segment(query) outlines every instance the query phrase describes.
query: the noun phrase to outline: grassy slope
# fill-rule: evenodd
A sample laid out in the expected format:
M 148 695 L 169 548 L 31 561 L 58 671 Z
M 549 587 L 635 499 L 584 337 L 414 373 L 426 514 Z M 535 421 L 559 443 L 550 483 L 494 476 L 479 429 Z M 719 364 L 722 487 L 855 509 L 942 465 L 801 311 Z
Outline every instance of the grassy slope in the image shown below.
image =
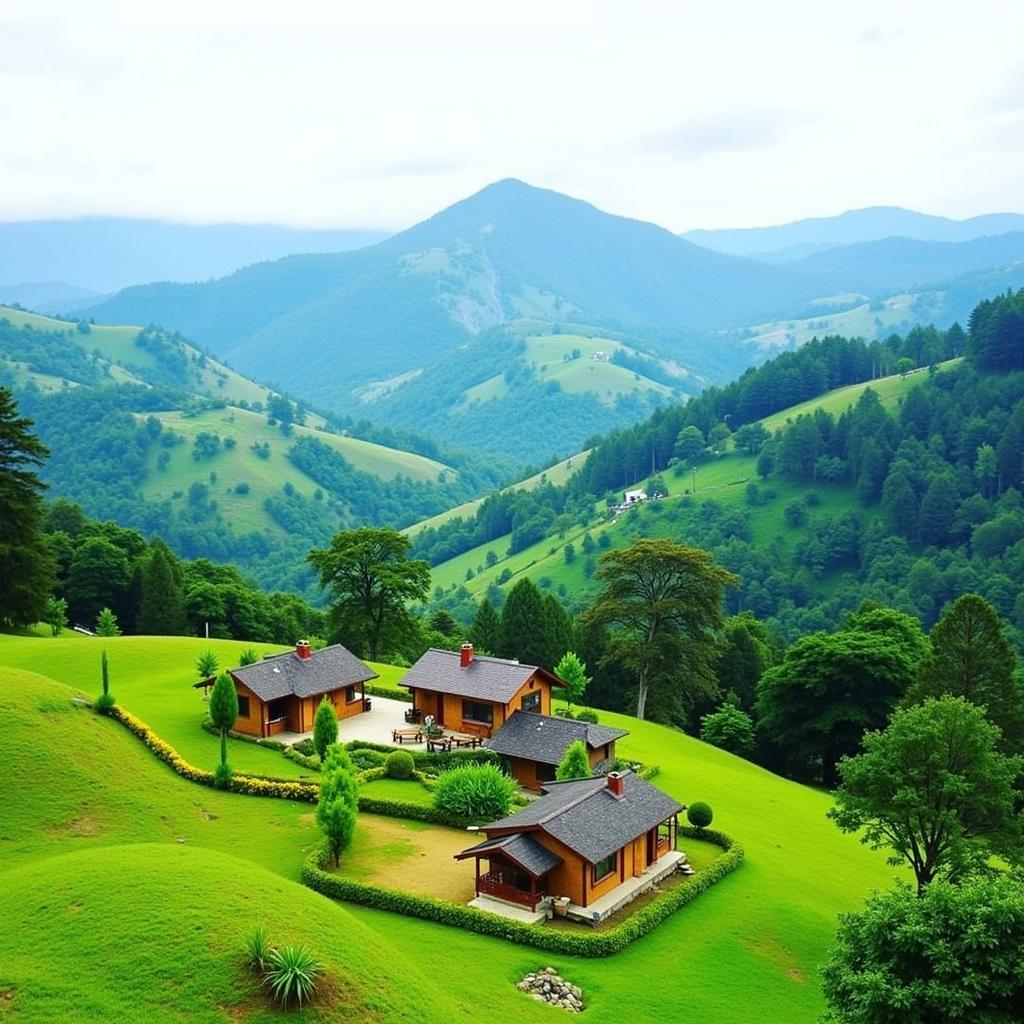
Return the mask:
M 455 473 L 441 463 L 416 454 L 393 449 L 356 438 L 325 433 L 298 426 L 291 437 L 282 436 L 279 428 L 270 426 L 263 415 L 235 408 L 209 410 L 191 417 L 178 412 L 160 414 L 157 418 L 187 440 L 169 449 L 154 446 L 149 455 L 147 478 L 141 489 L 148 500 L 166 500 L 178 493 L 177 503 L 184 504 L 189 487 L 194 481 L 208 483 L 210 472 L 217 472 L 217 483 L 208 485 L 222 515 L 240 532 L 279 529 L 263 508 L 263 500 L 289 483 L 303 496 L 312 497 L 319 484 L 287 459 L 287 452 L 299 437 L 311 435 L 334 449 L 355 467 L 389 481 L 400 474 L 419 481 L 434 482 L 442 472 Z M 192 456 L 194 438 L 202 432 L 219 434 L 221 438 L 234 437 L 238 445 L 230 451 L 222 447 L 214 457 L 197 462 Z M 252 443 L 268 443 L 271 453 L 269 460 L 260 458 L 251 449 Z M 166 450 L 170 458 L 165 471 L 157 469 L 157 458 Z M 250 485 L 249 494 L 236 495 L 234 485 L 244 482 Z
M 510 486 L 503 490 L 532 490 L 548 482 L 558 486 L 564 483 L 582 464 L 589 453 L 588 449 L 569 457 L 529 477 Z M 437 515 L 421 521 L 409 527 L 404 531 L 411 538 L 424 529 L 439 526 L 456 517 L 467 519 L 473 515 L 485 499 L 482 497 L 455 507 Z
M 433 567 L 432 584 L 446 589 L 463 584 L 473 596 L 480 596 L 507 568 L 513 575 L 510 585 L 524 572 L 535 580 L 549 577 L 555 587 L 562 583 L 574 594 L 585 593 L 594 587 L 584 574 L 580 546 L 585 529 L 577 526 L 563 537 L 548 537 L 512 556 L 506 555 L 510 536 L 498 538 Z M 856 504 L 852 486 L 815 484 L 822 504 L 809 510 L 806 525 L 795 529 L 784 522 L 783 509 L 789 501 L 804 494 L 810 487 L 775 476 L 766 485 L 778 494 L 774 502 L 751 510 L 750 524 L 754 541 L 766 544 L 778 535 L 788 549 L 817 518 Z M 894 411 L 904 396 L 924 378 L 921 372 L 903 377 L 896 375 L 839 389 L 766 418 L 763 422 L 770 431 L 783 427 L 787 421 L 820 407 L 837 416 L 854 404 L 868 387 L 876 391 L 885 407 Z M 724 505 L 745 507 L 745 483 L 757 479 L 754 459 L 732 450 L 721 457 L 711 459 L 696 470 L 696 500 L 714 499 Z M 610 536 L 613 547 L 628 544 L 632 536 L 627 528 L 633 515 L 652 516 L 650 507 L 621 517 L 614 523 L 601 517 L 587 528 L 596 540 L 604 532 Z M 668 501 L 677 500 L 693 485 L 693 475 L 688 471 L 679 477 L 668 471 L 662 475 L 670 494 Z M 578 558 L 569 566 L 564 561 L 564 545 L 573 542 Z M 645 532 L 652 536 L 663 535 L 653 518 L 644 518 Z M 494 566 L 488 568 L 485 561 L 488 550 L 500 558 Z M 873 517 L 877 509 L 856 507 L 862 516 Z M 669 527 L 664 534 L 686 541 Z M 475 577 L 467 582 L 466 574 L 471 568 Z M 955 364 L 955 360 L 940 365 L 946 368 Z
M 514 992 L 512 982 L 549 959 L 528 949 L 393 915 L 334 906 L 285 885 L 274 888 L 264 872 L 232 862 L 230 880 L 220 874 L 215 857 L 189 862 L 192 847 L 235 853 L 291 876 L 312 837 L 308 808 L 203 790 L 175 777 L 118 724 L 67 708 L 68 690 L 34 675 L 6 670 L 0 736 L 17 778 L 4 798 L 0 869 L 34 859 L 0 881 L 3 920 L 25 922 L 0 944 L 0 988 L 15 982 L 23 993 L 23 1019 L 54 1019 L 63 1000 L 98 996 L 81 957 L 102 981 L 135 944 L 168 964 L 154 984 L 178 977 L 176 952 L 185 936 L 210 934 L 203 908 L 209 901 L 221 908 L 212 949 L 189 956 L 190 981 L 172 982 L 167 1004 L 145 1007 L 147 1020 L 183 1020 L 172 992 L 180 992 L 199 1020 L 215 1020 L 205 1001 L 219 983 L 212 975 L 234 956 L 239 938 L 257 914 L 279 929 L 301 927 L 307 940 L 324 957 L 355 948 L 385 976 L 400 960 L 383 952 L 381 935 L 414 962 L 428 961 L 454 1002 L 505 1022 L 549 1020 L 551 1012 Z M 755 1019 L 766 1024 L 812 1024 L 822 1007 L 816 972 L 832 939 L 836 912 L 855 907 L 871 888 L 888 884 L 892 869 L 825 820 L 828 798 L 663 727 L 605 713 L 601 721 L 631 729 L 622 753 L 662 766 L 658 784 L 685 802 L 706 798 L 716 810 L 716 823 L 742 840 L 748 853 L 744 867 L 612 961 L 580 961 L 559 956 L 555 965 L 584 988 L 594 1023 L 621 1021 L 625 1006 L 634 1020 L 678 1019 L 682 1005 L 688 1018 L 716 1024 Z M 39 858 L 69 849 L 143 841 L 163 842 L 155 872 L 140 860 L 121 861 L 121 853 L 99 852 L 79 874 L 67 859 L 53 872 Z M 423 1022 L 451 1020 L 452 1009 L 401 967 L 402 985 L 415 985 Z M 111 927 L 102 916 L 80 931 L 73 923 L 97 904 L 96 880 L 110 903 Z M 139 930 L 130 921 L 134 891 L 145 893 Z M 40 645 L 68 651 L 61 641 L 40 640 Z M 90 944 L 109 933 L 105 953 Z M 188 879 L 173 874 L 179 862 L 189 867 Z M 62 968 L 64 957 L 76 957 L 75 970 Z M 129 877 L 133 885 L 116 888 L 113 879 Z M 356 1011 L 348 1019 L 379 1019 Z M 184 852 L 175 842 L 180 835 L 188 838 Z M 207 897 L 206 879 L 219 881 Z M 0 664 L 9 663 L 9 650 L 1 650 Z M 154 875 L 169 884 L 158 892 Z M 353 918 L 376 934 L 367 937 Z M 255 902 L 252 892 L 270 893 Z M 334 936 L 350 936 L 344 947 Z

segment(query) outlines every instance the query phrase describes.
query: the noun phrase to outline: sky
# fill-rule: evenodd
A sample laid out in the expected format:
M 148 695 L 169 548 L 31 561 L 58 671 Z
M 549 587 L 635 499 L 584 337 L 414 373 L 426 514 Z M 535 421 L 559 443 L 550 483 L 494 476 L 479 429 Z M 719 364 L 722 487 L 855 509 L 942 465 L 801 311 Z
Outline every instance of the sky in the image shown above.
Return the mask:
M 745 2 L 533 0 L 376 0 L 372 3 L 245 0 L 2 0 L 0 15 L 0 221 L 100 214 L 194 222 L 236 222 L 399 230 L 503 177 L 515 177 L 588 200 L 602 209 L 659 223 L 672 230 L 771 224 L 871 205 L 899 205 L 955 218 L 1024 207 L 1024 4 L 1000 0 Z

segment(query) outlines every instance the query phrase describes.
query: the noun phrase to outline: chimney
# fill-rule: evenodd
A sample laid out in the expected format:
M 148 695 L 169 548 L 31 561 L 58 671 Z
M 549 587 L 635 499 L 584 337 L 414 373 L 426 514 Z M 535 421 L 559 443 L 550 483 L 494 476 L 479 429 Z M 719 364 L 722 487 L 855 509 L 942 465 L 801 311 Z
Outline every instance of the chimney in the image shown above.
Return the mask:
M 621 798 L 624 794 L 624 778 L 623 773 L 613 771 L 608 773 L 606 777 L 608 789 L 614 797 Z
M 472 643 L 462 643 L 460 650 L 460 668 L 464 669 L 469 667 L 472 663 L 474 658 L 474 649 Z
M 306 660 L 311 658 L 312 652 L 310 643 L 305 640 L 301 640 L 296 643 L 296 654 L 300 660 Z

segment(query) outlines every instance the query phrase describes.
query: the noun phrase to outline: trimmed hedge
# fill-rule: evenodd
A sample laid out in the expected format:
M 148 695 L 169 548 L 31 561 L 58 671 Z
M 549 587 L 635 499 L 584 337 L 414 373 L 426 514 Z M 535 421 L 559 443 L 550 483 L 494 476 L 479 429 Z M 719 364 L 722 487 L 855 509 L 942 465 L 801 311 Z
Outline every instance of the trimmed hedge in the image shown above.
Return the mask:
M 319 772 L 321 768 L 320 758 L 316 755 L 308 756 L 296 750 L 292 747 L 287 747 L 283 752 L 284 757 L 293 762 L 310 771 Z
M 517 922 L 470 907 L 339 877 L 323 870 L 328 858 L 324 849 L 314 851 L 303 866 L 301 877 L 307 887 L 328 897 L 452 926 L 559 954 L 589 957 L 611 956 L 650 932 L 675 911 L 688 904 L 740 865 L 744 856 L 742 847 L 730 837 L 718 831 L 703 830 L 698 837 L 721 846 L 726 852 L 706 869 L 691 879 L 684 880 L 607 931 L 576 934 Z M 695 830 L 680 827 L 679 834 L 696 838 Z
M 467 764 L 501 763 L 501 756 L 485 747 L 470 748 L 456 749 L 446 753 L 434 753 L 423 750 L 409 750 L 417 768 L 438 771 Z M 358 739 L 349 741 L 345 745 L 348 751 L 367 750 L 387 755 L 402 747 Z
M 410 690 L 404 688 L 388 686 L 388 684 L 367 682 L 364 687 L 365 694 L 373 696 L 401 701 L 405 703 L 412 703 L 412 695 Z
M 289 749 L 286 743 L 268 738 L 262 738 L 232 730 L 228 730 L 228 736 L 233 739 L 265 747 L 272 750 L 283 751 Z M 202 723 L 202 729 L 220 738 L 220 731 L 208 717 Z

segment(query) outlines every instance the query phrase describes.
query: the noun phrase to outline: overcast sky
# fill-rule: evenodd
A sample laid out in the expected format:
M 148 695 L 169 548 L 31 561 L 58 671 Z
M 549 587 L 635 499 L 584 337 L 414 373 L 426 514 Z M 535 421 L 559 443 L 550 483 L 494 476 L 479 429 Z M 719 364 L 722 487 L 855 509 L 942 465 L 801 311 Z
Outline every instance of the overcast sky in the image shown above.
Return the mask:
M 0 220 L 109 214 L 191 221 L 275 222 L 306 226 L 402 228 L 502 177 L 516 177 L 586 199 L 609 211 L 651 220 L 675 230 L 774 223 L 875 204 L 895 204 L 956 217 L 1024 207 L 1024 4 L 1001 0 L 902 2 L 815 0 L 661 2 L 375 0 L 371 3 L 246 0 L 4 0 L 0 6 Z

